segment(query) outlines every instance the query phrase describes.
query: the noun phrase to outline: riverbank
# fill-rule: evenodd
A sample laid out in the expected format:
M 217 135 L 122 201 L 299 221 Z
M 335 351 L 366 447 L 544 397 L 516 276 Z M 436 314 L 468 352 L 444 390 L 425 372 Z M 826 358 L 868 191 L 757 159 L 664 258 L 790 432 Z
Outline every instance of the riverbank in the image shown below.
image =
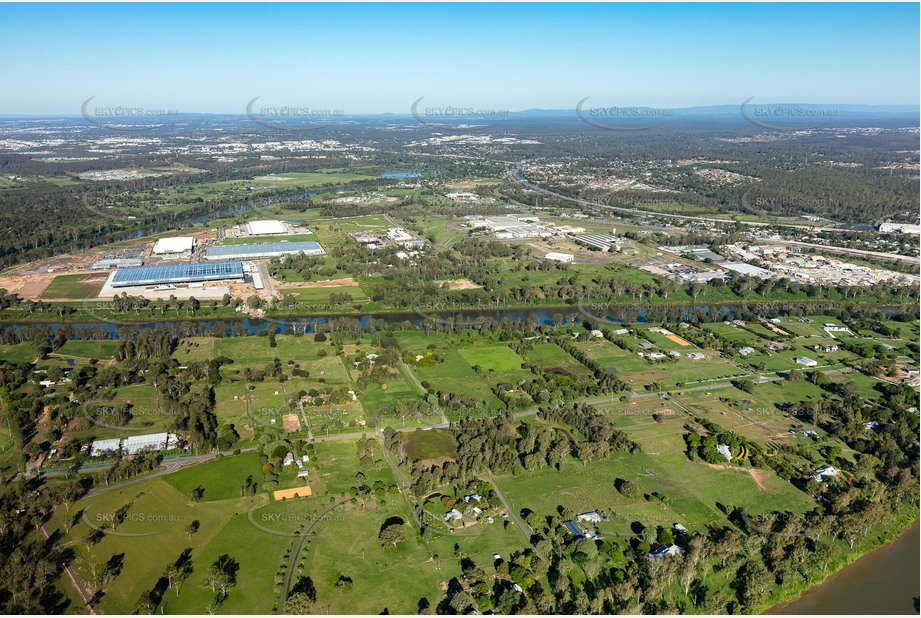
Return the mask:
M 507 305 L 485 308 L 481 305 L 431 309 L 418 306 L 395 309 L 329 310 L 284 312 L 280 311 L 256 316 L 225 310 L 215 312 L 200 311 L 195 315 L 167 315 L 148 310 L 137 313 L 102 311 L 80 306 L 76 312 L 67 315 L 33 314 L 25 317 L 20 309 L 0 310 L 0 325 L 74 325 L 81 326 L 98 324 L 133 325 L 160 325 L 166 323 L 260 322 L 282 324 L 347 318 L 360 320 L 379 319 L 392 322 L 428 320 L 434 322 L 470 322 L 485 318 L 496 320 L 506 318 L 518 321 L 533 316 L 543 321 L 557 316 L 567 320 L 577 315 L 582 319 L 593 319 L 600 323 L 660 321 L 685 318 L 692 312 L 714 315 L 718 320 L 735 317 L 737 312 L 756 311 L 765 318 L 795 311 L 812 312 L 830 312 L 871 307 L 891 314 L 916 312 L 917 304 L 894 304 L 880 305 L 855 301 L 769 301 L 752 304 L 737 300 L 721 302 L 648 302 L 588 303 L 532 305 Z
M 771 606 L 762 613 L 768 615 L 836 614 L 917 614 L 919 589 L 919 552 L 921 548 L 921 520 L 916 519 L 884 543 L 860 554 L 796 596 Z

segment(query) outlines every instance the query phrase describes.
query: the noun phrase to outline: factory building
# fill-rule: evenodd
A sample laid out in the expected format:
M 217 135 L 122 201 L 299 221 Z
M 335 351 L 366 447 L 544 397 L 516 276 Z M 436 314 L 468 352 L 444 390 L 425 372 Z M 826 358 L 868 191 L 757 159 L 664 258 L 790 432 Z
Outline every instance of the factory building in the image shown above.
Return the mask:
M 302 242 L 283 242 L 220 246 L 209 247 L 205 252 L 206 260 L 224 260 L 270 258 L 302 253 L 308 255 L 322 255 L 326 253 L 316 241 L 304 241 Z
M 276 220 L 259 220 L 246 223 L 245 229 L 247 233 L 252 236 L 283 235 L 288 233 L 288 229 L 282 221 Z
M 195 246 L 197 240 L 193 237 L 174 237 L 170 238 L 165 238 L 157 240 L 153 248 L 153 254 L 158 255 L 167 255 L 174 254 L 191 253 Z
M 245 278 L 241 262 L 223 262 L 192 264 L 178 264 L 119 269 L 110 277 L 109 284 L 113 288 L 213 281 Z
M 116 268 L 130 268 L 139 267 L 144 264 L 144 260 L 137 258 L 107 258 L 96 262 L 89 267 L 93 270 L 102 270 Z

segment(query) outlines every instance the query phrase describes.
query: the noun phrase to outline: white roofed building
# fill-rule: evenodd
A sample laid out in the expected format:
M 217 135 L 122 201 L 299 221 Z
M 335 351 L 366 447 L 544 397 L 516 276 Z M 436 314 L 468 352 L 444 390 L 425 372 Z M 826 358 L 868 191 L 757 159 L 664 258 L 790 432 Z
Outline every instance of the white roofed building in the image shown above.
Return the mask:
M 259 236 L 266 235 L 280 235 L 288 233 L 288 229 L 282 221 L 276 220 L 258 220 L 247 223 L 245 227 L 246 231 L 249 235 Z
M 92 443 L 90 448 L 89 455 L 93 457 L 111 453 L 118 454 L 120 453 L 121 445 L 121 439 L 118 438 L 111 439 L 97 440 Z
M 172 254 L 191 253 L 195 246 L 197 240 L 193 237 L 173 237 L 171 238 L 164 238 L 157 240 L 153 248 L 153 254 L 158 255 Z
M 169 433 L 163 432 L 162 433 L 148 434 L 128 437 L 124 442 L 124 450 L 127 455 L 132 455 L 147 450 L 167 450 L 170 440 Z
M 554 252 L 550 252 L 545 255 L 544 258 L 549 260 L 561 262 L 566 263 L 572 263 L 574 260 L 574 255 Z

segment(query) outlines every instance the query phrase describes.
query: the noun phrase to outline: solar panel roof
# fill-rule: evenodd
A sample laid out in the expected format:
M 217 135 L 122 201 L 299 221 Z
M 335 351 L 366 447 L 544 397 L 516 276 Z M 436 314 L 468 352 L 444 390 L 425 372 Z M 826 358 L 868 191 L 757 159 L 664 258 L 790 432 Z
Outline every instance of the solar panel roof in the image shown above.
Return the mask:
M 211 262 L 196 264 L 173 264 L 121 269 L 117 270 L 112 280 L 112 287 L 119 287 L 218 280 L 243 277 L 243 271 L 241 262 Z

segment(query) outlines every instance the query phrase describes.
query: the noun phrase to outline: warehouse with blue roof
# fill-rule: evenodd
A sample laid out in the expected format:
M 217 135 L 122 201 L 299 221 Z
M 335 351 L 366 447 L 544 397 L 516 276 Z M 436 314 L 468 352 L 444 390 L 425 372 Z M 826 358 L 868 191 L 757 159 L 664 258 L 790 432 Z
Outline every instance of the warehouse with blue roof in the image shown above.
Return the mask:
M 243 280 L 244 274 L 241 262 L 237 261 L 190 264 L 173 264 L 120 269 L 115 272 L 110 281 L 109 285 L 114 288 L 200 282 L 236 279 Z

